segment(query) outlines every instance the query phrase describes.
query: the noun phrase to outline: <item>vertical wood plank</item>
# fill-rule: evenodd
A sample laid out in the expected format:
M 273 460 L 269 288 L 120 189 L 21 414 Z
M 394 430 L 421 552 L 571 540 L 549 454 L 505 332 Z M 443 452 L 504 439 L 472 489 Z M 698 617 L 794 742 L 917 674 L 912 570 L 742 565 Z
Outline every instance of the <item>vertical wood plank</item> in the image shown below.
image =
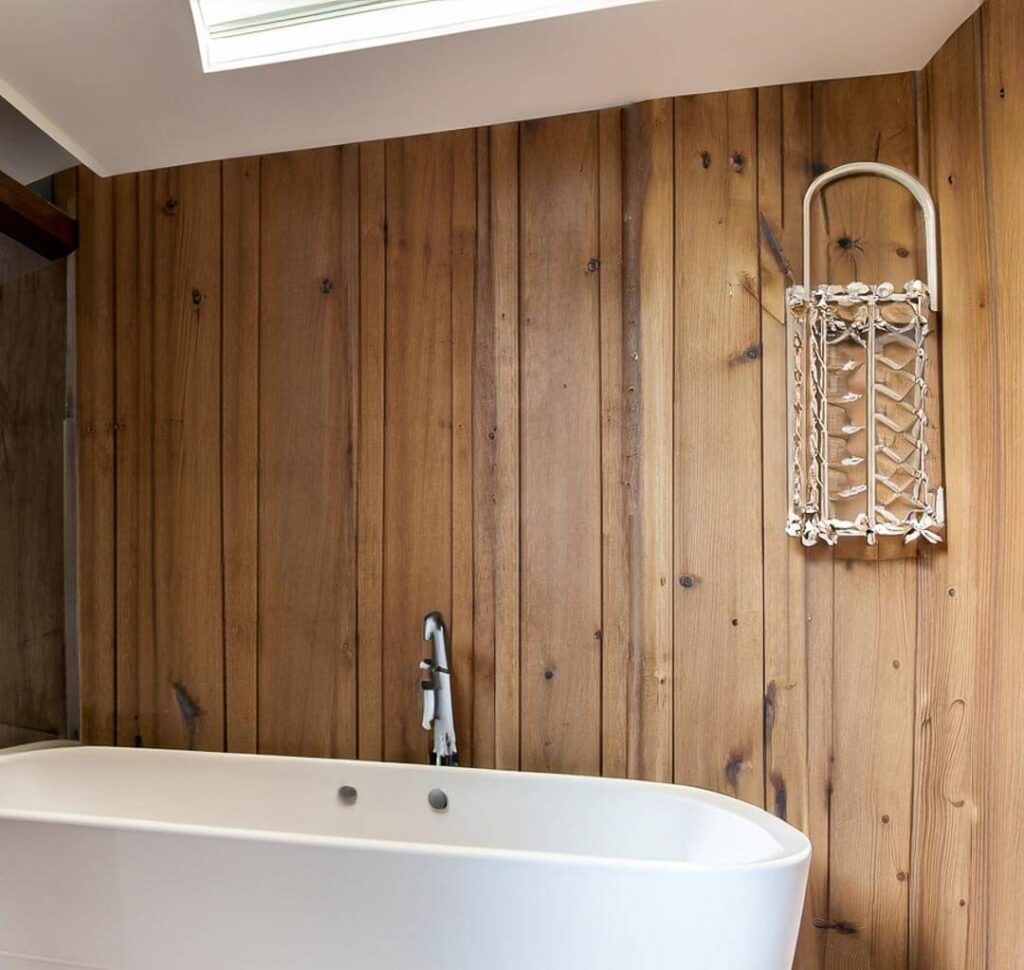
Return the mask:
M 522 576 L 522 766 L 526 769 L 596 774 L 600 773 L 601 687 L 601 531 L 598 115 L 585 114 L 528 123 L 521 127 L 521 378 Z
M 146 741 L 140 718 L 140 662 L 152 655 L 152 549 L 151 462 L 152 426 L 150 404 L 152 383 L 150 333 L 142 315 L 142 275 L 138 175 L 122 175 L 113 179 L 114 207 L 114 236 L 116 380 L 116 421 L 115 526 L 117 654 L 117 743 L 126 746 Z
M 81 733 L 84 743 L 109 744 L 115 741 L 115 550 L 114 501 L 114 322 L 113 183 L 99 178 L 83 167 L 79 179 L 80 247 L 76 257 L 78 309 L 77 317 L 78 453 L 78 544 L 79 644 L 81 660 Z
M 1024 890 L 1020 874 L 1024 851 L 1024 818 L 1020 810 L 1020 793 L 1024 785 L 1024 730 L 1020 715 L 1020 701 L 1024 693 L 1024 667 L 1021 663 L 1020 645 L 1024 640 L 1024 617 L 1017 606 L 1024 583 L 1024 561 L 1020 537 L 1024 519 L 1024 460 L 1021 455 L 1019 431 L 1024 424 L 1024 342 L 1019 313 L 1021 261 L 1024 253 L 1024 228 L 1019 220 L 1024 198 L 1020 177 L 1020 146 L 1024 123 L 1024 67 L 1019 54 L 1024 37 L 1024 7 L 1008 0 L 992 0 L 982 9 L 982 98 L 989 187 L 988 208 L 995 321 L 992 364 L 987 370 L 998 392 L 998 419 L 995 437 L 998 500 L 991 508 L 996 530 L 994 593 L 985 610 L 995 637 L 990 657 L 978 658 L 988 668 L 980 715 L 988 729 L 988 748 L 979 767 L 986 781 L 984 844 L 987 848 L 984 921 L 972 930 L 970 953 L 977 954 L 977 933 L 987 937 L 987 967 L 995 970 L 1024 963 Z
M 901 968 L 907 961 L 908 885 L 913 770 L 913 700 L 917 606 L 915 561 L 835 561 L 833 654 L 834 664 L 832 798 L 830 808 L 830 921 L 853 932 L 828 931 L 827 966 Z M 853 179 L 828 186 L 815 212 L 815 280 L 837 283 L 912 278 L 917 271 L 918 239 L 912 198 L 897 185 L 877 179 Z M 913 75 L 820 83 L 814 86 L 815 160 L 823 170 L 854 159 L 875 158 L 913 173 L 918 167 L 915 85 Z
M 452 360 L 451 365 L 452 429 L 452 604 L 449 625 L 453 698 L 460 763 L 473 764 L 475 677 L 474 667 L 473 620 L 473 365 L 475 304 L 476 234 L 476 132 L 469 130 L 453 134 L 452 285 Z
M 919 566 L 920 624 L 918 650 L 915 774 L 910 925 L 910 966 L 916 970 L 939 966 L 959 970 L 985 966 L 983 926 L 989 899 L 976 874 L 984 861 L 980 825 L 985 802 L 978 782 L 979 748 L 986 734 L 981 706 L 983 677 L 991 662 L 993 629 L 986 618 L 994 607 L 995 518 L 973 515 L 970 511 L 998 507 L 995 443 L 990 430 L 998 425 L 997 368 L 991 303 L 982 126 L 981 17 L 976 14 L 946 44 L 927 68 L 931 112 L 928 119 L 932 188 L 941 216 L 942 313 L 943 375 L 947 507 L 950 511 L 946 549 L 934 551 Z
M 497 420 L 495 334 L 491 215 L 491 128 L 480 128 L 476 134 L 477 208 L 476 221 L 477 259 L 473 361 L 473 661 L 474 680 L 473 764 L 477 767 L 495 768 L 495 680 L 496 588 L 495 583 L 497 510 L 496 489 Z
M 429 754 L 429 735 L 421 727 L 421 692 L 417 662 L 422 653 L 423 617 L 434 609 L 451 616 L 452 590 L 452 253 L 453 137 L 448 134 L 390 141 L 386 147 L 387 248 L 384 541 L 384 757 L 388 760 L 423 762 Z
M 223 290 L 222 325 L 222 459 L 225 663 L 226 750 L 252 753 L 257 750 L 257 700 L 259 392 L 260 158 L 225 160 L 222 172 L 223 214 L 222 262 Z
M 803 970 L 815 970 L 826 965 L 829 938 L 832 933 L 851 928 L 837 923 L 833 916 L 830 888 L 831 834 L 830 824 L 833 791 L 834 745 L 834 692 L 836 688 L 833 644 L 835 620 L 833 609 L 835 589 L 832 549 L 815 549 L 807 555 L 803 601 L 806 607 L 807 705 L 807 762 L 808 766 L 807 831 L 812 841 L 813 853 L 806 896 L 802 932 L 798 942 L 796 966 Z M 773 741 L 773 758 L 779 745 Z M 773 786 L 772 797 L 777 797 Z
M 358 676 L 359 758 L 375 760 L 383 759 L 383 665 L 382 642 L 383 596 L 383 535 L 385 356 L 384 348 L 386 291 L 385 260 L 385 149 L 383 141 L 359 146 L 360 257 L 359 374 L 358 473 Z
M 599 113 L 600 184 L 599 189 L 600 252 L 601 406 L 602 509 L 602 775 L 617 777 L 629 777 L 630 647 L 630 584 L 622 579 L 629 576 L 629 524 L 626 498 L 625 433 L 627 402 L 624 384 L 623 263 L 623 108 L 609 108 Z
M 750 90 L 678 99 L 676 109 L 675 541 L 675 781 L 728 792 L 760 805 L 764 799 L 762 713 L 763 639 L 760 488 L 748 475 L 759 467 L 761 443 L 760 330 L 757 227 L 756 94 Z
M 0 282 L 0 525 L 4 539 L 0 547 L 0 734 L 6 744 L 41 736 L 65 736 L 68 722 L 66 704 L 64 497 L 63 433 L 66 379 L 67 263 L 64 258 Z
M 473 542 L 474 576 L 474 764 L 483 767 L 519 767 L 519 549 L 518 160 L 518 126 L 513 124 L 478 130 L 477 139 L 477 263 L 474 349 Z
M 348 429 L 345 437 L 345 481 L 346 497 L 342 508 L 344 544 L 341 573 L 347 596 L 344 620 L 346 642 L 342 656 L 344 683 L 339 690 L 335 710 L 335 751 L 343 758 L 357 758 L 359 748 L 358 607 L 359 566 L 358 559 L 358 536 L 359 520 L 358 493 L 359 481 L 358 454 L 361 389 L 358 373 L 361 351 L 360 311 L 361 307 L 361 254 L 360 163 L 358 146 L 348 145 L 341 148 L 342 161 L 341 288 L 345 324 L 344 343 L 340 356 L 344 363 L 344 375 L 335 372 L 345 388 Z
M 63 495 L 62 500 L 63 604 L 65 708 L 65 728 L 67 737 L 79 739 L 81 713 L 79 663 L 77 570 L 79 558 L 77 544 L 78 524 L 77 505 L 78 501 L 77 378 L 76 321 L 77 317 L 77 274 L 75 257 L 71 255 L 62 264 L 65 310 L 63 322 L 64 384 L 64 400 L 62 418 Z M 73 217 L 78 218 L 79 167 L 73 166 L 53 176 L 53 199 L 55 205 Z
M 162 171 L 155 177 L 153 276 L 153 354 L 160 367 L 153 367 L 153 549 L 154 663 L 152 681 L 140 685 L 140 707 L 153 712 L 154 736 L 142 739 L 149 745 L 217 750 L 224 747 L 224 683 L 221 494 L 221 168 L 219 162 Z
M 481 270 L 484 304 L 478 311 L 478 331 L 483 331 L 478 351 L 487 350 L 477 379 L 494 398 L 487 403 L 486 445 L 479 434 L 477 460 L 486 478 L 475 494 L 478 507 L 492 506 L 490 529 L 475 540 L 478 612 L 489 594 L 490 623 L 480 616 L 481 639 L 476 640 L 479 693 L 487 693 L 493 682 L 493 766 L 510 770 L 520 766 L 521 586 L 520 465 L 519 196 L 520 174 L 518 124 L 491 127 L 486 151 L 489 180 L 486 209 L 481 198 Z M 483 407 L 484 397 L 477 396 L 477 407 Z M 484 241 L 484 214 L 487 227 Z M 488 585 L 481 589 L 482 577 Z
M 138 302 L 137 321 L 140 332 L 138 384 L 140 388 L 138 426 L 140 437 L 139 467 L 140 471 L 139 497 L 141 530 L 139 556 L 145 570 L 145 581 L 139 587 L 144 597 L 140 600 L 139 631 L 135 651 L 135 662 L 137 666 L 135 710 L 138 718 L 136 744 L 152 744 L 157 735 L 155 706 L 151 703 L 141 704 L 143 684 L 151 691 L 156 678 L 155 582 L 154 537 L 155 533 L 154 510 L 155 370 L 154 345 L 155 221 L 163 214 L 156 198 L 156 172 L 139 173 L 138 196 Z
M 785 534 L 783 527 L 788 506 L 787 481 L 788 429 L 785 291 L 799 273 L 802 262 L 802 198 L 811 177 L 811 86 L 791 85 L 758 90 L 758 145 L 761 300 L 765 682 L 765 807 L 808 833 L 814 848 L 796 964 L 801 970 L 823 968 L 826 936 L 813 921 L 828 922 L 828 823 L 831 731 L 832 593 L 832 555 L 828 550 L 807 550 Z
M 628 776 L 670 782 L 673 774 L 673 596 L 671 579 L 673 564 L 673 501 L 674 187 L 674 107 L 671 99 L 633 105 L 623 111 L 624 184 L 623 295 L 623 338 L 619 354 L 623 417 L 620 490 L 625 507 L 629 612 L 628 671 Z M 606 582 L 621 582 L 623 577 L 606 577 Z
M 119 743 L 139 746 L 157 744 L 157 711 L 152 701 L 157 665 L 155 619 L 154 490 L 154 222 L 160 210 L 155 200 L 155 173 L 149 172 L 138 175 L 136 253 L 127 252 L 118 262 L 118 272 L 134 271 L 137 302 L 134 315 L 127 322 L 139 332 L 117 351 L 119 430 L 118 491 L 128 491 L 133 483 L 120 481 L 122 474 L 134 475 L 136 517 L 134 538 L 139 574 L 134 586 L 138 601 L 134 627 L 125 632 L 118 627 L 118 667 Z M 120 437 L 137 437 L 134 468 L 120 459 Z M 133 523 L 118 515 L 118 530 L 132 531 Z M 122 395 L 135 410 L 128 418 Z
M 259 571 L 259 751 L 272 753 L 351 757 L 355 751 L 356 539 L 355 535 L 354 424 L 356 390 L 353 329 L 357 321 L 347 318 L 346 259 L 345 236 L 345 173 L 341 148 L 268 156 L 262 159 L 261 208 Z

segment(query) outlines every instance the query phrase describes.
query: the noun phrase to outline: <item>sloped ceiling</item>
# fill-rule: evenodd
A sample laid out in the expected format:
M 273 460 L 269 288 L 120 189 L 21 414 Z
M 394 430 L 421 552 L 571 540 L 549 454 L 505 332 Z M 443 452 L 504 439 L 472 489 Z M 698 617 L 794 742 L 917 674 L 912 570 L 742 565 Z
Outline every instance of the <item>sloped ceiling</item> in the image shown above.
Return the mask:
M 0 170 L 23 184 L 31 183 L 75 164 L 75 159 L 61 146 L 37 127 L 7 102 L 0 98 Z
M 188 0 L 4 0 L 0 33 L 0 94 L 77 157 L 103 175 L 175 164 L 496 123 L 595 108 L 654 97 L 796 81 L 887 73 L 921 68 L 955 28 L 979 5 L 978 0 L 763 0 L 668 0 L 295 62 L 203 75 Z

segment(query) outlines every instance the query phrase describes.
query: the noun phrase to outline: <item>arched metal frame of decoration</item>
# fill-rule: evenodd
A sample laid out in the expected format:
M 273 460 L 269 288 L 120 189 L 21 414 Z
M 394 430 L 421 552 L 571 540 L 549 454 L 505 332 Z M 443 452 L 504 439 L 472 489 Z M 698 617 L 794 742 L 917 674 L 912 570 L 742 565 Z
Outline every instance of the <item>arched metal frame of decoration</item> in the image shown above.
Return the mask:
M 920 538 L 939 543 L 944 519 L 943 491 L 934 487 L 928 443 L 929 313 L 939 309 L 937 224 L 934 202 L 924 185 L 904 171 L 878 162 L 857 162 L 834 168 L 811 182 L 803 201 L 803 285 L 788 289 L 789 439 L 787 532 L 809 546 L 821 542 L 834 546 L 841 537 L 859 537 L 874 545 L 879 536 L 902 536 L 907 543 Z M 811 285 L 811 209 L 814 198 L 827 184 L 857 175 L 874 175 L 895 181 L 910 191 L 922 209 L 926 239 L 927 282 L 912 279 L 900 291 L 890 282 Z

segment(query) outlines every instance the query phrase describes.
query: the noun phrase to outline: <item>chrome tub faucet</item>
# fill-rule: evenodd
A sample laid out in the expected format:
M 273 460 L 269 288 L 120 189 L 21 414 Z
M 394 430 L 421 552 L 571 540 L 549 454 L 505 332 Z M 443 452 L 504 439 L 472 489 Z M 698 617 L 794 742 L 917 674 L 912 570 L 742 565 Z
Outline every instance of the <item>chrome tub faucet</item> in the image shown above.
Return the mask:
M 423 659 L 419 665 L 424 674 L 421 684 L 423 700 L 423 729 L 433 731 L 432 764 L 454 766 L 458 764 L 458 760 L 450 683 L 450 672 L 448 664 L 445 627 L 441 613 L 436 611 L 425 615 L 423 640 L 432 644 L 431 656 Z

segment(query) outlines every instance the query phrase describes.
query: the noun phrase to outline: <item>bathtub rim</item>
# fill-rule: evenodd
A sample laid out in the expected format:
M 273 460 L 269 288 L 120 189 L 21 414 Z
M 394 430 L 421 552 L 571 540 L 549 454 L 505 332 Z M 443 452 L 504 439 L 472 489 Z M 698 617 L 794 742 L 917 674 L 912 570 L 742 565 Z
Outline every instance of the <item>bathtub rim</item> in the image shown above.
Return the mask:
M 482 768 L 450 767 L 349 759 L 173 749 L 142 749 L 70 744 L 0 749 L 0 763 L 8 759 L 44 754 L 51 750 L 114 751 L 120 756 L 151 755 L 209 759 L 226 758 L 310 762 L 362 768 L 373 766 L 397 771 L 418 770 L 443 776 L 471 772 L 480 775 L 548 780 L 558 778 L 589 787 L 632 787 L 637 785 L 697 800 L 756 825 L 779 845 L 779 856 L 745 863 L 727 863 L 629 858 L 531 849 L 510 849 L 347 836 L 300 833 L 266 829 L 151 820 L 121 816 L 0 808 L 0 822 L 7 821 L 62 825 L 120 831 L 132 831 L 263 842 L 343 848 L 358 851 L 512 861 L 537 862 L 646 871 L 692 873 L 739 873 L 800 867 L 813 854 L 810 840 L 800 829 L 761 808 L 728 795 L 691 786 L 609 777 Z

